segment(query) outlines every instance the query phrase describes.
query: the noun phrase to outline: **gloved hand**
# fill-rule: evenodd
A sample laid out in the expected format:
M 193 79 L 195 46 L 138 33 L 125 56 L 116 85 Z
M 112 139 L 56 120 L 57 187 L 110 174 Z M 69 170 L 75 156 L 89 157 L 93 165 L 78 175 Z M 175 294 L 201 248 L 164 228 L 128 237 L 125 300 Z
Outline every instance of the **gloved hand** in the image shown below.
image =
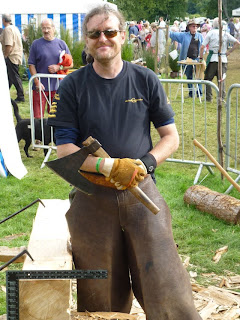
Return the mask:
M 146 167 L 141 160 L 137 159 L 133 159 L 127 158 L 121 159 L 105 158 L 104 164 L 101 173 L 105 175 L 110 182 L 112 182 L 119 190 L 123 190 L 129 188 L 136 187 L 140 181 L 142 181 L 147 173 Z

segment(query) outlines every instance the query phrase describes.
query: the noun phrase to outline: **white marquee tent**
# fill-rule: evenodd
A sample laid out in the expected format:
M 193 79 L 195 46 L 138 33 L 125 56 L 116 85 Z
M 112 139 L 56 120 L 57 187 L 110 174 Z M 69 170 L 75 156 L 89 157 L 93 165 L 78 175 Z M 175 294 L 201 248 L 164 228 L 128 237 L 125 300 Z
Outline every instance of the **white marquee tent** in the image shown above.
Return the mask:
M 12 18 L 12 23 L 17 26 L 22 33 L 24 27 L 30 23 L 35 23 L 38 25 L 44 18 L 48 17 L 53 19 L 56 29 L 59 35 L 60 25 L 62 25 L 67 29 L 71 31 L 73 38 L 79 39 L 81 36 L 82 23 L 87 12 L 97 5 L 107 3 L 107 0 L 79 0 L 75 1 L 57 0 L 43 0 L 39 1 L 27 0 L 13 0 L 9 3 L 6 1 L 1 1 L 0 12 L 0 27 L 2 27 L 2 22 L 1 15 L 5 13 L 11 14 Z M 108 4 L 116 8 L 116 5 L 110 3 Z
M 240 7 L 234 10 L 232 10 L 232 16 L 235 17 L 233 16 L 240 17 Z

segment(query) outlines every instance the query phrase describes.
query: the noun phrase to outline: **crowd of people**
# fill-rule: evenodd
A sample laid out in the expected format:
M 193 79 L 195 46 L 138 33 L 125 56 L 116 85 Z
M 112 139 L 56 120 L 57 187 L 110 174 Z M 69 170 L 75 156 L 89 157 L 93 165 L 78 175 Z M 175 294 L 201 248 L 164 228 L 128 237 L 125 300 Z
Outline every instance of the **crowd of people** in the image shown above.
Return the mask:
M 215 76 L 219 79 L 218 70 L 219 28 L 219 24 L 217 18 L 210 22 L 210 19 L 204 19 L 203 23 L 199 23 L 194 19 L 190 19 L 188 22 L 175 20 L 172 26 L 167 29 L 163 17 L 160 17 L 158 22 L 155 22 L 150 24 L 146 21 L 130 22 L 129 31 L 129 40 L 135 43 L 141 40 L 141 48 L 146 50 L 150 49 L 154 54 L 156 49 L 156 40 L 157 28 L 158 30 L 158 48 L 157 48 L 159 59 L 160 60 L 165 53 L 166 39 L 166 33 L 167 31 L 172 44 L 172 48 L 178 51 L 177 59 L 183 61 L 188 58 L 197 62 L 201 62 L 202 74 L 203 76 L 205 70 L 204 80 L 212 81 Z M 239 46 L 240 34 L 240 23 L 238 18 L 235 19 L 231 18 L 227 25 L 227 29 L 223 31 L 223 41 L 221 53 L 223 68 L 223 83 L 222 98 L 225 97 L 225 80 L 227 69 L 227 56 Z M 184 66 L 184 71 L 188 80 L 192 80 L 195 66 L 192 64 Z M 207 101 L 212 102 L 212 97 L 211 88 L 208 84 L 206 97 Z M 194 94 L 192 84 L 188 84 L 190 99 Z M 200 83 L 198 86 L 197 95 L 202 96 L 202 87 Z M 204 58 L 204 54 L 208 55 L 205 63 Z M 139 50 L 136 55 L 139 59 Z M 135 46 L 136 51 L 140 46 Z
M 132 21 L 129 23 L 128 32 L 129 42 L 134 44 L 134 59 L 137 59 L 141 57 L 144 50 L 149 50 L 155 53 L 156 49 L 156 43 L 158 43 L 158 47 L 157 47 L 159 59 L 164 55 L 166 43 L 166 23 L 162 17 L 160 17 L 158 22 L 149 23 L 149 22 L 144 20 L 140 20 L 136 22 Z M 156 37 L 158 37 L 158 41 L 156 41 Z
M 159 20 L 152 23 L 144 20 L 134 21 L 129 22 L 128 28 L 129 38 L 129 42 L 134 44 L 135 50 L 135 59 L 139 58 L 142 53 L 142 50 L 146 50 L 150 49 L 155 53 L 156 39 L 156 31 L 158 28 L 158 52 L 160 57 L 164 54 L 165 50 L 166 42 L 166 23 L 163 17 L 160 17 Z M 234 37 L 238 40 L 240 40 L 240 25 L 239 18 L 234 19 L 230 18 L 228 23 L 226 32 L 230 33 Z M 169 31 L 174 32 L 184 32 L 189 31 L 187 27 L 190 21 L 185 21 L 182 19 L 178 20 L 175 20 L 172 25 L 169 26 Z M 207 34 L 213 27 L 213 21 L 212 21 L 206 17 L 203 22 L 197 24 L 197 31 L 202 34 L 203 39 L 205 39 Z M 173 41 L 174 46 L 180 53 L 181 44 L 176 41 Z M 209 45 L 207 45 L 203 53 L 209 53 Z
M 134 45 L 134 61 L 143 57 L 143 52 L 149 50 L 154 54 L 158 52 L 158 61 L 160 62 L 166 51 L 166 40 L 169 36 L 172 45 L 169 51 L 176 49 L 178 53 L 178 60 L 184 60 L 188 58 L 195 60 L 199 60 L 200 54 L 200 48 L 204 41 L 204 48 L 201 55 L 208 54 L 208 59 L 211 63 L 218 58 L 209 55 L 210 49 L 213 46 L 208 35 L 210 31 L 217 28 L 212 21 L 206 18 L 200 25 L 193 18 L 186 22 L 182 19 L 174 21 L 172 25 L 168 26 L 164 20 L 164 17 L 160 17 L 158 21 L 151 23 L 145 20 L 133 21 L 129 22 L 128 27 L 128 41 Z M 63 52 L 70 55 L 69 49 L 64 41 L 58 39 L 54 36 L 55 30 L 52 19 L 45 19 L 41 24 L 43 34 L 42 38 L 37 40 L 32 44 L 28 63 L 31 75 L 38 73 L 54 74 L 73 67 L 73 63 L 63 67 L 59 62 L 59 57 Z M 14 85 L 17 92 L 16 102 L 25 102 L 21 78 L 19 72 L 19 67 L 23 61 L 23 51 L 21 35 L 17 27 L 12 24 L 10 15 L 4 14 L 2 18 L 4 29 L 1 30 L 0 40 L 7 68 L 9 84 L 9 88 Z M 239 18 L 234 19 L 232 17 L 227 24 L 227 30 L 224 31 L 224 48 L 223 52 L 224 74 L 226 74 L 227 67 L 226 54 L 228 48 L 234 50 L 238 45 L 240 38 L 240 25 Z M 35 77 L 33 88 L 33 96 L 34 114 L 36 118 L 40 118 L 44 111 L 46 102 L 48 98 L 49 90 L 46 79 L 42 79 L 42 96 L 40 97 L 38 87 L 39 80 Z M 188 66 L 185 69 L 187 79 L 192 79 L 193 70 L 193 66 Z M 56 90 L 56 80 L 51 80 L 51 89 L 52 95 L 50 98 L 51 101 Z M 189 83 L 189 97 L 192 97 L 192 87 Z M 206 76 L 206 80 L 212 80 L 212 73 L 211 76 Z M 200 85 L 198 94 L 203 94 Z M 211 94 L 206 98 L 211 101 Z M 39 51 L 39 46 L 45 49 Z M 40 109 L 40 100 L 42 105 Z M 216 51 L 216 43 L 214 46 Z M 92 62 L 92 58 L 88 61 Z

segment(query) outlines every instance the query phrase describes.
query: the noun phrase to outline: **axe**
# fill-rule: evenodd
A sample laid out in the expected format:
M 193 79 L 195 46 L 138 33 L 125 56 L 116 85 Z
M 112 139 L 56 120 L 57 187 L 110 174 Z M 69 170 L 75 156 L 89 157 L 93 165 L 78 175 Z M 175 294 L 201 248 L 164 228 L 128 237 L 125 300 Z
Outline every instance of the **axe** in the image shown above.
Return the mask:
M 95 138 L 94 140 L 91 136 L 83 142 L 84 147 L 83 147 L 78 151 L 65 157 L 55 160 L 44 163 L 48 167 L 69 183 L 75 187 L 82 192 L 90 195 L 95 193 L 95 192 L 98 187 L 97 185 L 91 182 L 82 175 L 79 169 L 89 154 L 92 154 L 98 157 L 110 157 L 101 146 L 101 145 Z M 157 214 L 160 210 L 149 198 L 138 186 L 127 189 L 154 214 Z

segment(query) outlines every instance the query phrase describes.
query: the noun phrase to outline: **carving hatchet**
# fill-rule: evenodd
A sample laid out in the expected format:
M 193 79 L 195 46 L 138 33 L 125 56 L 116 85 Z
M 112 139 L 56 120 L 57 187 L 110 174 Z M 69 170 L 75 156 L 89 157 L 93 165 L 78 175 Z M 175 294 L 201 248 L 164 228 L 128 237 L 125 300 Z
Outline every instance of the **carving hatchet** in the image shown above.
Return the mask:
M 99 142 L 91 137 L 83 142 L 84 147 L 83 147 L 78 151 L 65 157 L 52 161 L 46 162 L 46 166 L 48 167 L 72 185 L 82 192 L 89 194 L 94 194 L 96 189 L 98 186 L 87 179 L 81 173 L 80 169 L 79 169 L 89 154 L 92 154 L 98 157 L 108 158 L 110 157 L 101 146 Z M 128 189 L 133 195 L 149 209 L 152 213 L 157 214 L 160 210 L 149 198 L 138 186 L 137 187 L 129 188 Z

